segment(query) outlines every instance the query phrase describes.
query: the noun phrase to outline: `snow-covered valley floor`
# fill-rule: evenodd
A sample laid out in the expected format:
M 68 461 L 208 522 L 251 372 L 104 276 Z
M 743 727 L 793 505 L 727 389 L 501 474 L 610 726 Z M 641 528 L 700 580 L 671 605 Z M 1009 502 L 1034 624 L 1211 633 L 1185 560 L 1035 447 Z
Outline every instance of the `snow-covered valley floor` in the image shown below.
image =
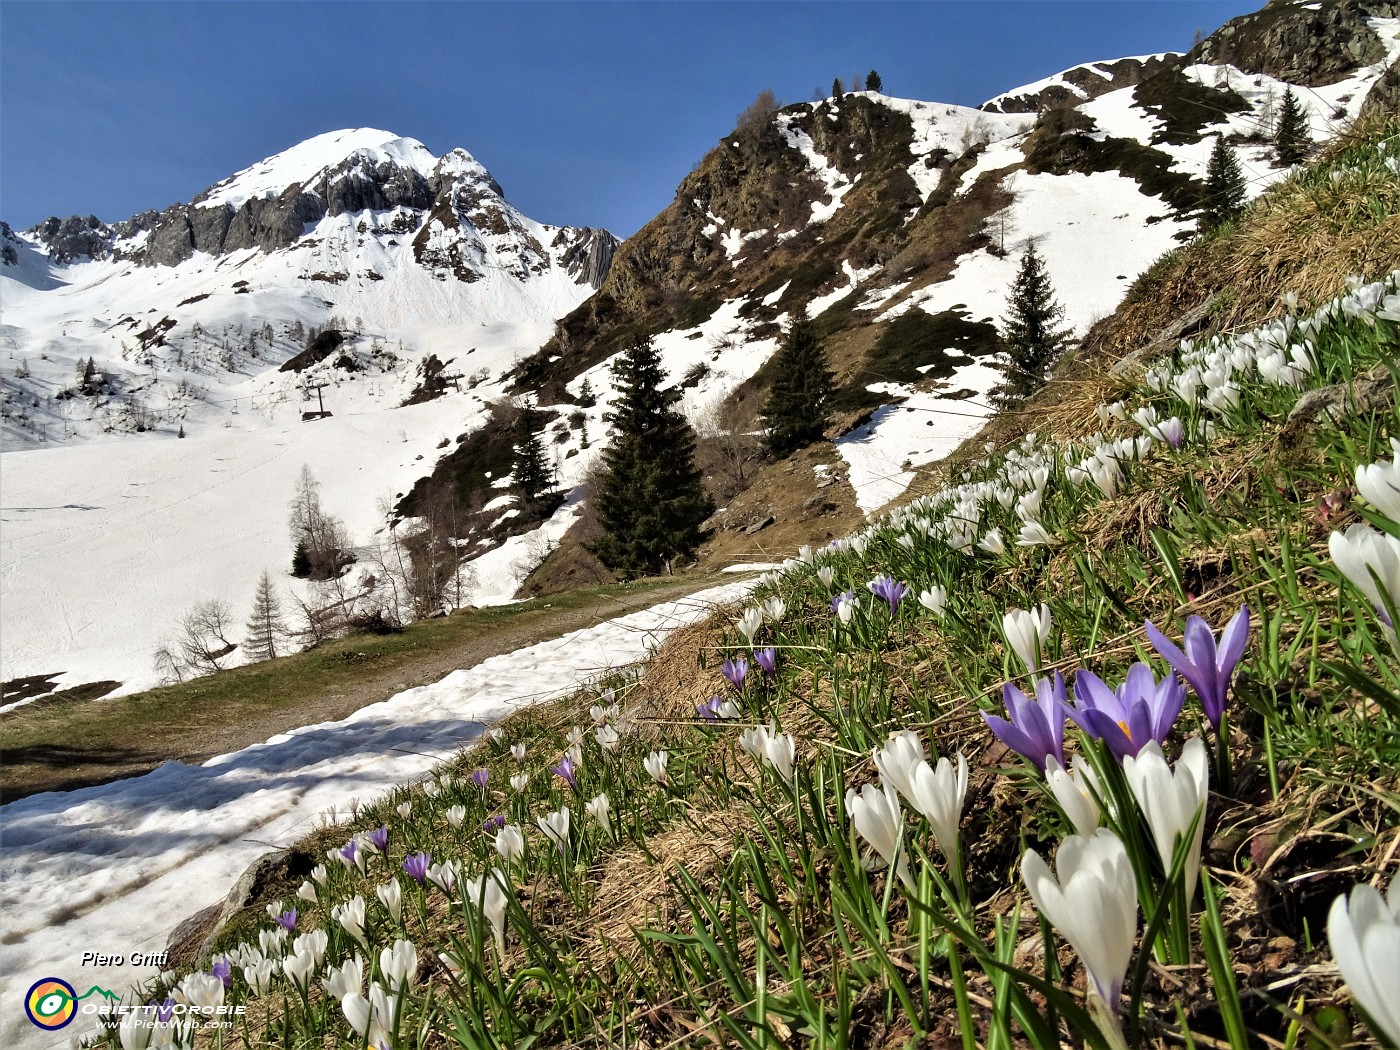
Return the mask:
M 674 628 L 702 619 L 716 605 L 739 599 L 753 584 L 738 580 L 500 656 L 362 709 L 343 721 L 309 726 L 194 767 L 171 762 L 148 774 L 98 787 L 37 795 L 0 807 L 0 913 L 6 917 L 0 952 L 0 1045 L 11 1050 L 69 1047 L 73 1028 L 48 1035 L 31 1026 L 17 1005 L 28 986 L 47 976 L 124 992 L 130 984 L 156 974 L 149 966 L 80 967 L 83 951 L 125 955 L 163 951 L 170 929 L 192 913 L 219 901 L 253 860 L 270 849 L 290 845 L 325 821 L 332 812 L 348 817 L 356 800 L 366 801 L 429 770 L 518 708 L 566 693 L 602 671 L 639 660 Z

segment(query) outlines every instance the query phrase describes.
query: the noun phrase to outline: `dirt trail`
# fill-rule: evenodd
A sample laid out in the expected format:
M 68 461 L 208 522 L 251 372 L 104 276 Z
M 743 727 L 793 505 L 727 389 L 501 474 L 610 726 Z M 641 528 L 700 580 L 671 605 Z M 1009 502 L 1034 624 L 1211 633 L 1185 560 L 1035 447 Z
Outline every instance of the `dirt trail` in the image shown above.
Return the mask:
M 385 700 L 406 689 L 439 680 L 454 670 L 472 667 L 489 658 L 554 638 L 712 586 L 716 579 L 691 577 L 626 593 L 601 593 L 577 605 L 538 604 L 473 629 L 467 625 L 447 643 L 407 655 L 397 654 L 390 667 L 367 666 L 355 676 L 339 675 L 334 683 L 301 678 L 293 697 L 261 698 L 245 704 L 188 705 L 163 717 L 146 695 L 69 705 L 37 704 L 0 716 L 0 803 L 47 791 L 77 789 L 144 773 L 169 760 L 198 763 L 307 725 L 343 719 L 362 707 Z

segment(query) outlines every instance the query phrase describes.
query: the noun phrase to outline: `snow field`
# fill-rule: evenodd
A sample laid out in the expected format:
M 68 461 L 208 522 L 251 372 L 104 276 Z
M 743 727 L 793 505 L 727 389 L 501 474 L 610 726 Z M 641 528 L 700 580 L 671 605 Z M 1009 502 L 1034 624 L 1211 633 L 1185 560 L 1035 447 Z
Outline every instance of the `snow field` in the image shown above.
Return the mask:
M 267 850 L 290 845 L 328 819 L 348 819 L 357 800 L 366 801 L 428 772 L 516 709 L 568 693 L 610 668 L 639 661 L 673 629 L 705 618 L 714 606 L 740 599 L 753 582 L 737 581 L 621 617 L 454 672 L 435 684 L 407 690 L 339 721 L 305 727 L 194 767 L 171 762 L 143 776 L 76 791 L 40 794 L 0 807 L 5 834 L 0 850 L 0 910 L 6 917 L 6 933 L 0 944 L 0 1000 L 10 1005 L 0 1016 L 0 1045 L 12 1049 L 66 1046 L 70 1033 L 44 1035 L 14 1005 L 31 983 L 45 976 L 98 984 L 119 992 L 156 974 L 151 968 L 77 966 L 84 950 L 113 954 L 162 951 L 172 928 L 197 910 L 220 901 L 249 864 Z

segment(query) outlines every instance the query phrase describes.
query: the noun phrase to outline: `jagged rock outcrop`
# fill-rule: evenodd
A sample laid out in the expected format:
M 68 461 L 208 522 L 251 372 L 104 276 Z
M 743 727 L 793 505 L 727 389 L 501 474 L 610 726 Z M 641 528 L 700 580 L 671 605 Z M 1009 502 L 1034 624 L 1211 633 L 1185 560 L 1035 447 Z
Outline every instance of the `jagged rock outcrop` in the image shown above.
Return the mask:
M 1180 56 L 1172 52 L 1162 55 L 1088 63 L 1063 72 L 1035 90 L 1004 94 L 985 102 L 980 108 L 988 112 L 1009 113 L 1036 113 L 1044 110 L 1075 105 L 1115 90 L 1136 85 L 1159 72 Z
M 44 244 L 52 258 L 59 262 L 68 263 L 88 258 L 101 260 L 111 254 L 110 241 L 112 230 L 93 215 L 83 216 L 72 215 L 65 218 L 50 217 L 34 227 L 31 233 Z
M 580 283 L 588 284 L 595 288 L 601 287 L 607 275 L 613 258 L 620 242 L 607 230 L 588 227 L 560 230 L 551 245 L 562 250 L 560 257 L 571 276 Z
M 1392 0 L 1330 0 L 1324 3 L 1301 0 L 1271 0 L 1262 10 L 1233 19 L 1185 55 L 1185 63 L 1229 64 L 1249 73 L 1263 73 L 1297 85 L 1320 86 L 1335 83 L 1361 68 L 1383 60 L 1387 52 L 1383 42 L 1366 22 L 1369 17 L 1400 17 L 1400 5 Z

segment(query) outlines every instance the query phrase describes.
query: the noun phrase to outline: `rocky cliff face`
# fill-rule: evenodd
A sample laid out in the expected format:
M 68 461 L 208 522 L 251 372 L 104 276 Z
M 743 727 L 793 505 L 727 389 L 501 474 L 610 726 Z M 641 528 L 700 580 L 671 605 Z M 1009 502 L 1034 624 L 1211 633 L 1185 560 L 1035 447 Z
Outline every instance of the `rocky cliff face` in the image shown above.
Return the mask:
M 1386 58 L 1387 47 L 1370 23 L 1370 19 L 1400 17 L 1400 4 L 1387 0 L 1271 0 L 1260 11 L 1233 19 L 1185 56 L 1186 63 L 1228 64 L 1248 73 L 1262 73 L 1293 84 L 1314 87 L 1332 84 Z
M 1077 105 L 1121 88 L 1134 86 L 1158 73 L 1180 56 L 1173 53 L 1095 62 L 1072 68 L 1037 84 L 995 97 L 979 107 L 988 112 L 1007 113 L 1037 113 L 1043 110 Z

